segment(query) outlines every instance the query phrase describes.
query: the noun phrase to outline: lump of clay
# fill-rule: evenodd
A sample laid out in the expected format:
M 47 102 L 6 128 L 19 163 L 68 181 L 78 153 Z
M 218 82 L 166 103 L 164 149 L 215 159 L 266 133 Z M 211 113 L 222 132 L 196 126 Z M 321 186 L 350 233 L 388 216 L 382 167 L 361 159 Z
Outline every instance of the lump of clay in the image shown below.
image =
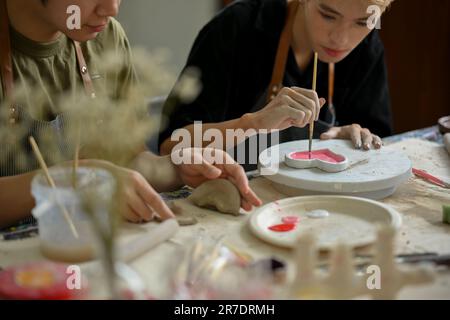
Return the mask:
M 169 202 L 169 207 L 175 215 L 178 222 L 180 226 L 187 226 L 194 225 L 198 223 L 198 220 L 193 216 L 184 212 L 183 209 L 174 202 Z
M 169 207 L 175 215 L 177 221 L 180 226 L 189 226 L 194 225 L 198 223 L 198 221 L 195 217 L 188 213 L 184 212 L 184 210 L 174 202 L 172 201 L 168 203 Z M 162 220 L 157 214 L 154 219 L 159 222 L 162 222 Z
M 189 198 L 196 206 L 215 209 L 220 212 L 229 214 L 238 215 L 240 214 L 241 198 L 239 191 L 229 180 L 223 179 L 219 179 L 215 180 L 211 180 L 204 183 L 194 190 L 192 194 Z

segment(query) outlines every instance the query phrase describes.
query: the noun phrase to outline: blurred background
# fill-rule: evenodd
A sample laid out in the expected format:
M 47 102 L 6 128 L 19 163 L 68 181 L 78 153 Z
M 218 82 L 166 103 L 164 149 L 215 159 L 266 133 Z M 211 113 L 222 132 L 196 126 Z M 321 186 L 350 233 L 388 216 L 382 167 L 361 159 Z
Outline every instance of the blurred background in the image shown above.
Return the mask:
M 399 133 L 435 125 L 439 117 L 450 114 L 450 0 L 396 0 L 382 20 L 381 35 L 385 45 L 394 118 L 395 133 Z M 173 72 L 178 74 L 183 66 L 192 44 L 201 27 L 208 21 L 224 6 L 233 0 L 133 0 L 122 3 L 119 19 L 126 30 L 133 46 L 142 46 L 150 49 L 167 48 L 171 56 L 169 61 Z

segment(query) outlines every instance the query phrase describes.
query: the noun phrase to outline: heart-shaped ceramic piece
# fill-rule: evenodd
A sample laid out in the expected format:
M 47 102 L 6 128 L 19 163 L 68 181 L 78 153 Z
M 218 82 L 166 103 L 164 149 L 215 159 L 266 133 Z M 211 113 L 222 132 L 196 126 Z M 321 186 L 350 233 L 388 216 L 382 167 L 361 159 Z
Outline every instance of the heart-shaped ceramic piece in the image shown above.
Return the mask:
M 338 172 L 343 171 L 348 168 L 349 164 L 348 160 L 345 156 L 335 153 L 328 149 L 323 149 L 321 150 L 316 150 L 311 152 L 307 151 L 299 152 L 292 152 L 285 155 L 285 162 L 287 166 L 298 169 L 317 168 L 324 171 L 329 172 Z

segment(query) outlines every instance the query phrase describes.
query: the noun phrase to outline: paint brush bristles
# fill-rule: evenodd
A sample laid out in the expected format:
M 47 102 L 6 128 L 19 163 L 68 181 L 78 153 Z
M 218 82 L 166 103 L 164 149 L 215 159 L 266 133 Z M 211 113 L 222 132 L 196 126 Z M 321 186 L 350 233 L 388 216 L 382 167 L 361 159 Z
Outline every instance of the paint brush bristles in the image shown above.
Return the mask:
M 48 183 L 51 187 L 55 189 L 56 185 L 50 174 L 47 166 L 43 157 L 35 140 L 32 136 L 30 136 L 29 141 L 32 147 L 34 153 L 42 169 L 43 170 Z M 79 236 L 74 224 L 66 208 L 61 204 L 57 201 L 57 204 L 60 208 L 62 214 L 69 226 L 75 238 L 79 239 Z
M 318 54 L 316 51 L 314 54 L 314 66 L 313 75 L 312 90 L 316 92 L 317 76 L 318 58 Z M 309 157 L 311 160 L 312 143 L 314 128 L 314 119 L 311 119 L 310 125 L 309 128 Z

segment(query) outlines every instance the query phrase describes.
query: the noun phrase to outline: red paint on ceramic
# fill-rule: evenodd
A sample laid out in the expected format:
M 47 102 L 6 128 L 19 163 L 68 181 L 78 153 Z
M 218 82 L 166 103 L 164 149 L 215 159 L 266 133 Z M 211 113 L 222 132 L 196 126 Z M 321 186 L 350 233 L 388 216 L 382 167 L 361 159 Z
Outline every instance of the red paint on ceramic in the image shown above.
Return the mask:
M 300 222 L 300 218 L 296 216 L 287 216 L 282 218 L 282 222 L 288 224 L 298 224 Z
M 296 226 L 296 224 L 290 223 L 284 223 L 282 224 L 274 225 L 268 228 L 270 230 L 276 232 L 288 232 L 294 230 Z
M 311 160 L 316 159 L 321 160 L 325 162 L 332 163 L 339 163 L 345 161 L 344 157 L 337 154 L 328 149 L 322 149 L 324 150 L 320 150 L 312 151 L 311 153 L 308 151 L 299 152 L 295 152 L 290 154 L 290 157 L 295 160 Z

